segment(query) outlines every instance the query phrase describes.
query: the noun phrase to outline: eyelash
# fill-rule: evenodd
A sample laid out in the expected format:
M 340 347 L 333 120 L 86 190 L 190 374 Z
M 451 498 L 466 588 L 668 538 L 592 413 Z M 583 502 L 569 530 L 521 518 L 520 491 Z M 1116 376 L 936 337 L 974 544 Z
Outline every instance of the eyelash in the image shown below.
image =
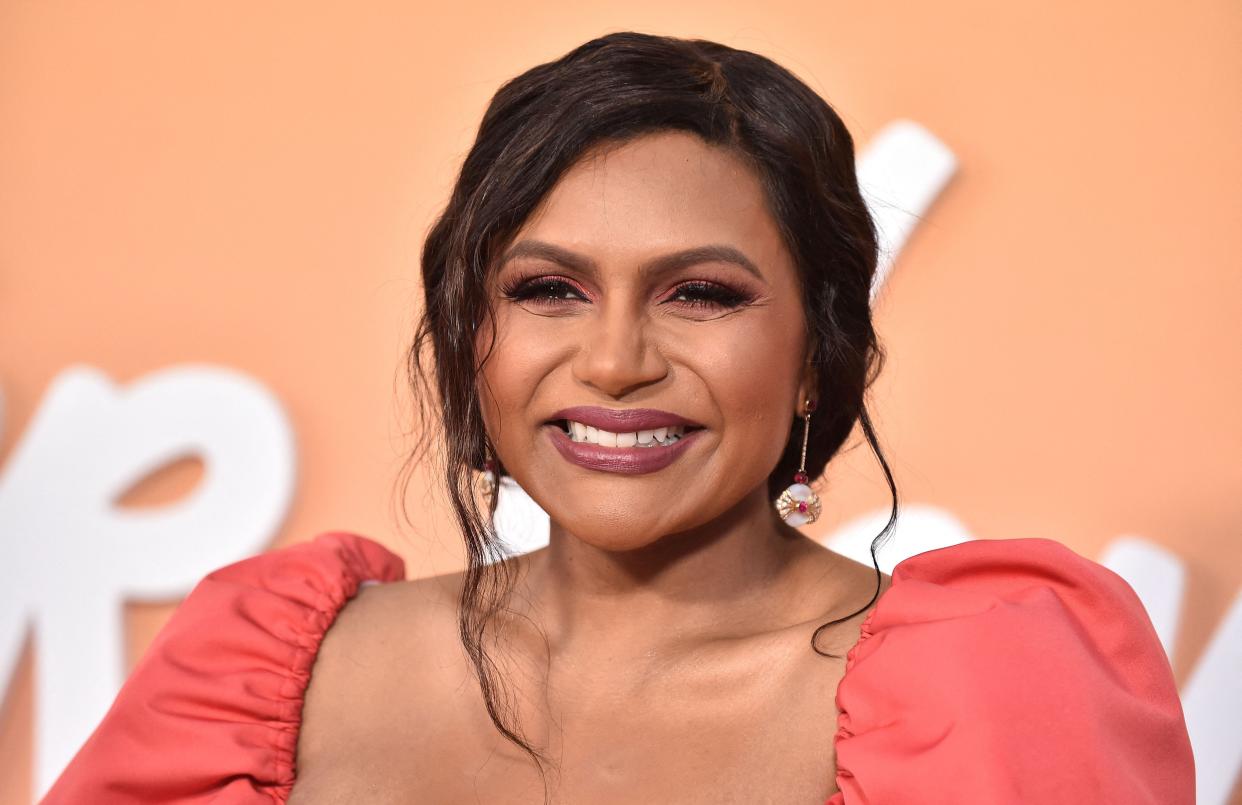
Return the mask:
M 582 295 L 575 285 L 560 277 L 541 277 L 519 278 L 505 284 L 501 289 L 503 296 L 511 301 L 532 301 L 542 304 L 552 304 L 568 300 L 565 295 L 569 292 Z M 695 280 L 679 284 L 670 299 L 688 293 L 698 294 L 696 298 L 684 300 L 680 303 L 693 308 L 734 309 L 750 301 L 751 296 L 719 283 Z

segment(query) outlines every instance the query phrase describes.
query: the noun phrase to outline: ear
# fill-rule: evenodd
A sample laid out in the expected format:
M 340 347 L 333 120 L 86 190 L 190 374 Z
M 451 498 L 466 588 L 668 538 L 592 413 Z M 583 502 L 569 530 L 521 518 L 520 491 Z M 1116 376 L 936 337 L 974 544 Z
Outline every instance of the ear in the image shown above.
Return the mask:
M 795 402 L 795 412 L 797 416 L 803 416 L 807 412 L 807 401 L 811 401 L 812 408 L 819 403 L 818 368 L 809 358 L 804 364 L 798 388 L 798 396 Z

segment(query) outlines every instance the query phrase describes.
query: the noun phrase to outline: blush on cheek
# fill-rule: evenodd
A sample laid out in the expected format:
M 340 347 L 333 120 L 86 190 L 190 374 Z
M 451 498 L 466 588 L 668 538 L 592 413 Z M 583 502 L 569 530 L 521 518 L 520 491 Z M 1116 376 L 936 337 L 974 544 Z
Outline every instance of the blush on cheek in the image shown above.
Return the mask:
M 680 347 L 681 358 L 702 383 L 717 410 L 723 430 L 718 474 L 713 484 L 721 496 L 741 496 L 762 484 L 785 450 L 790 436 L 789 428 L 804 367 L 805 337 L 801 328 L 801 311 L 766 309 L 759 315 L 738 316 L 726 334 L 723 320 L 715 327 L 703 327 L 693 340 Z
M 551 320 L 523 315 L 508 315 L 503 308 L 497 312 L 495 340 L 487 359 L 483 364 L 476 385 L 488 433 L 506 466 L 515 469 L 530 453 L 533 439 L 538 438 L 538 428 L 532 426 L 539 412 L 533 410 L 536 400 L 553 399 L 545 385 L 564 361 L 565 339 L 552 337 L 545 331 Z M 481 340 L 480 354 L 484 354 L 491 339 Z
M 783 312 L 772 309 L 762 316 L 740 317 L 736 328 L 725 337 L 699 339 L 693 346 L 696 361 L 702 368 L 702 374 L 712 386 L 718 404 L 739 411 L 750 411 L 753 415 L 773 414 L 779 421 L 789 409 L 801 378 L 806 345 L 800 310 Z

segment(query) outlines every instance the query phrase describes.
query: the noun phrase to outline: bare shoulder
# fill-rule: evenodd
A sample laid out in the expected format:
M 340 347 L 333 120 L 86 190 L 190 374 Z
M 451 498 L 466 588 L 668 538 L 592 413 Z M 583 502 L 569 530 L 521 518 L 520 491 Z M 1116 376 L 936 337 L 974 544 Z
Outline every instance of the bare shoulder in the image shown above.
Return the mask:
M 344 746 L 398 718 L 422 709 L 445 684 L 451 684 L 465 669 L 457 635 L 456 608 L 463 574 L 455 573 L 415 580 L 365 586 L 344 606 L 322 640 L 305 695 L 296 757 L 299 776 L 314 772 L 319 758 L 336 756 Z
M 809 548 L 803 579 L 804 589 L 811 591 L 808 596 L 812 602 L 808 613 L 811 619 L 821 623 L 842 619 L 831 642 L 849 647 L 856 640 L 861 622 L 875 607 L 880 598 L 892 584 L 891 574 L 877 572 L 873 564 L 860 562 L 815 542 Z
M 851 601 L 864 592 L 869 596 L 875 592 L 877 584 L 877 569 L 870 561 L 862 562 L 835 551 L 821 544 L 807 540 L 814 559 L 812 564 L 820 570 L 824 581 L 829 582 L 833 588 L 844 591 Z M 891 575 L 880 572 L 879 577 L 881 595 L 892 583 Z
M 848 580 L 850 588 L 856 591 L 860 590 L 875 591 L 877 580 L 877 570 L 872 564 L 861 562 L 833 551 L 829 550 L 843 577 Z M 881 595 L 892 583 L 891 574 L 880 572 L 879 577 L 879 591 Z

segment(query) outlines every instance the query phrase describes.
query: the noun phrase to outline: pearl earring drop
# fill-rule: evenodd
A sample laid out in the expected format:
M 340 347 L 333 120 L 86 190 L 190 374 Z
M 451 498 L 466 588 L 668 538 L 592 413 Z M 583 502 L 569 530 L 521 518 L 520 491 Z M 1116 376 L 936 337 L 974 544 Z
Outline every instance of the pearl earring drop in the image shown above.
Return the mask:
M 775 503 L 778 513 L 787 524 L 796 527 L 816 521 L 821 513 L 821 503 L 818 497 L 808 484 L 809 479 L 806 473 L 806 459 L 809 436 L 809 425 L 810 415 L 816 406 L 815 401 L 807 399 L 804 409 L 804 431 L 800 466 L 794 477 L 794 483 L 784 490 Z
M 493 459 L 489 458 L 484 461 L 483 470 L 480 480 L 480 485 L 484 494 L 489 495 L 494 494 L 497 484 L 496 462 Z

